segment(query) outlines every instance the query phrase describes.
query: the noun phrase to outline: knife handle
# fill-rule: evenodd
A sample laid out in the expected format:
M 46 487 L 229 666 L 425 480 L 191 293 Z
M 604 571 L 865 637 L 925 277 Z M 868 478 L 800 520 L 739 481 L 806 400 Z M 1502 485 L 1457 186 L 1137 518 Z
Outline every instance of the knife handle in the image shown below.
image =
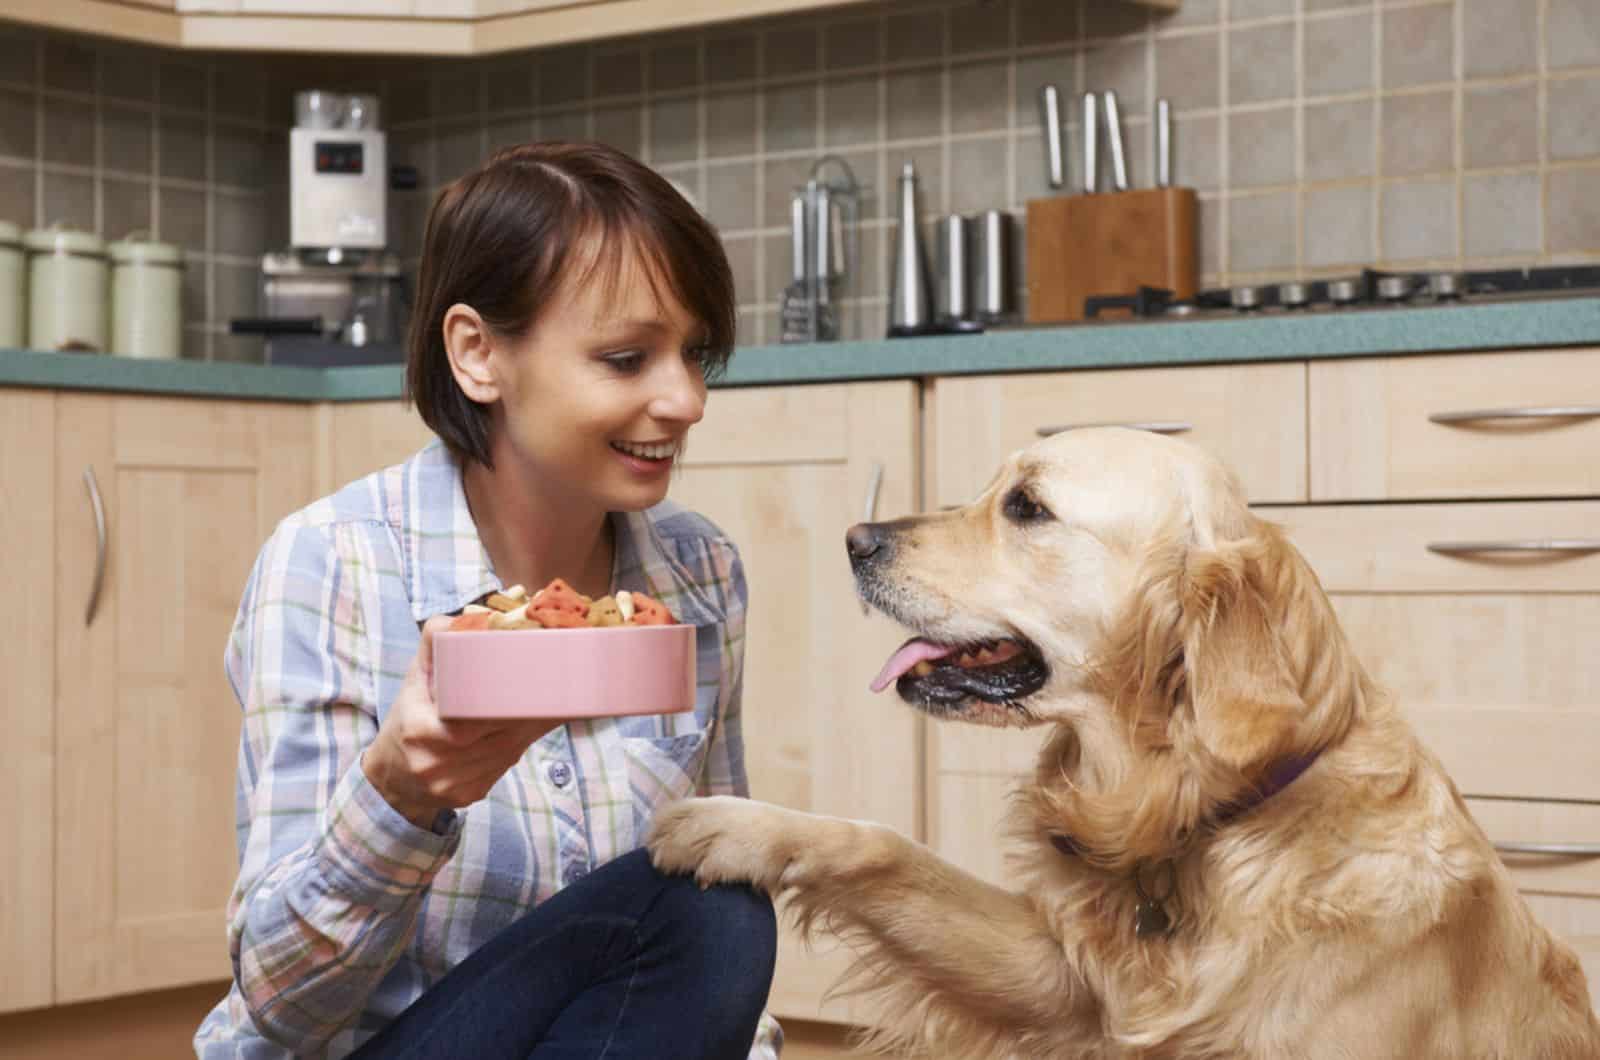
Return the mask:
M 1084 93 L 1083 100 L 1084 170 L 1084 193 L 1091 194 L 1098 192 L 1098 102 L 1095 92 Z
M 1108 137 L 1113 173 L 1113 186 L 1116 191 L 1126 191 L 1129 187 L 1120 113 L 1116 93 L 1108 89 L 1104 94 Z
M 1064 168 L 1059 91 L 1055 84 L 1047 84 L 1040 89 L 1041 116 L 1045 137 L 1047 177 L 1049 188 L 1061 188 L 1064 181 Z

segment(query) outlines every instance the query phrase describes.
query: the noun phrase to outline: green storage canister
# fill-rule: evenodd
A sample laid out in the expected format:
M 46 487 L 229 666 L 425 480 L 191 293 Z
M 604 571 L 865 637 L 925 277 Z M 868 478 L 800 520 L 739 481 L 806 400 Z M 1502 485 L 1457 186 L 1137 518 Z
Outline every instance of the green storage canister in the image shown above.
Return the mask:
M 21 230 L 16 224 L 0 220 L 0 349 L 23 348 L 26 343 L 27 277 L 26 258 L 22 247 Z
M 28 346 L 36 350 L 105 351 L 108 345 L 109 315 L 108 309 L 109 271 L 103 240 L 91 233 L 55 227 L 31 230 L 23 240 L 29 255 L 29 278 Z
M 182 252 L 176 245 L 131 236 L 109 245 L 112 266 L 112 332 L 111 351 L 116 354 L 145 359 L 172 359 L 180 356 L 182 341 L 182 313 L 181 296 L 183 276 Z

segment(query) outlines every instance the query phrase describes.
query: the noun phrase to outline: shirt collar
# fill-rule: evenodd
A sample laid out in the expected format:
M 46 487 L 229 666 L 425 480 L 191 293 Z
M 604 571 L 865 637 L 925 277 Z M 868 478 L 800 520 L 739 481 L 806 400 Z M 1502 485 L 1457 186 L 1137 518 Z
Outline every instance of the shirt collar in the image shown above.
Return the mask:
M 419 624 L 434 615 L 453 613 L 488 593 L 504 587 L 494 570 L 468 506 L 460 464 L 437 439 L 403 464 L 399 493 L 391 499 L 390 520 L 399 533 L 413 619 Z M 617 588 L 636 589 L 667 603 L 682 622 L 698 626 L 717 623 L 721 613 L 657 529 L 651 510 L 646 512 L 616 512 L 609 515 L 615 538 L 612 581 Z

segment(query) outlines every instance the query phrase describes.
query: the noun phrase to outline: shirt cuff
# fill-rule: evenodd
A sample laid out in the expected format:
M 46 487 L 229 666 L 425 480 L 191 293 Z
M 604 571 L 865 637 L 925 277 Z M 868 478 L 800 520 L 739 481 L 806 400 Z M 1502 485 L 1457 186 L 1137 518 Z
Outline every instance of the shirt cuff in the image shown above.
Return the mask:
M 440 833 L 419 828 L 391 807 L 364 774 L 359 756 L 336 787 L 326 812 L 326 824 L 316 857 L 332 888 L 358 902 L 387 912 L 397 909 L 430 885 L 436 874 L 453 855 L 460 839 L 462 823 L 459 814 L 439 821 Z

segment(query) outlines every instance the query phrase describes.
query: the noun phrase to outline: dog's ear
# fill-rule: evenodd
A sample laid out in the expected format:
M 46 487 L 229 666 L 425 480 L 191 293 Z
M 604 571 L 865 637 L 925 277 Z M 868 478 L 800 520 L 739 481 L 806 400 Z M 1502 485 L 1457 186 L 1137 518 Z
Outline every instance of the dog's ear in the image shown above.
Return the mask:
M 1270 600 L 1277 579 L 1272 576 L 1285 544 L 1269 534 L 1191 552 L 1185 564 L 1180 599 L 1185 678 L 1197 738 L 1218 761 L 1249 774 L 1289 747 L 1307 710 L 1276 625 L 1282 620 Z

